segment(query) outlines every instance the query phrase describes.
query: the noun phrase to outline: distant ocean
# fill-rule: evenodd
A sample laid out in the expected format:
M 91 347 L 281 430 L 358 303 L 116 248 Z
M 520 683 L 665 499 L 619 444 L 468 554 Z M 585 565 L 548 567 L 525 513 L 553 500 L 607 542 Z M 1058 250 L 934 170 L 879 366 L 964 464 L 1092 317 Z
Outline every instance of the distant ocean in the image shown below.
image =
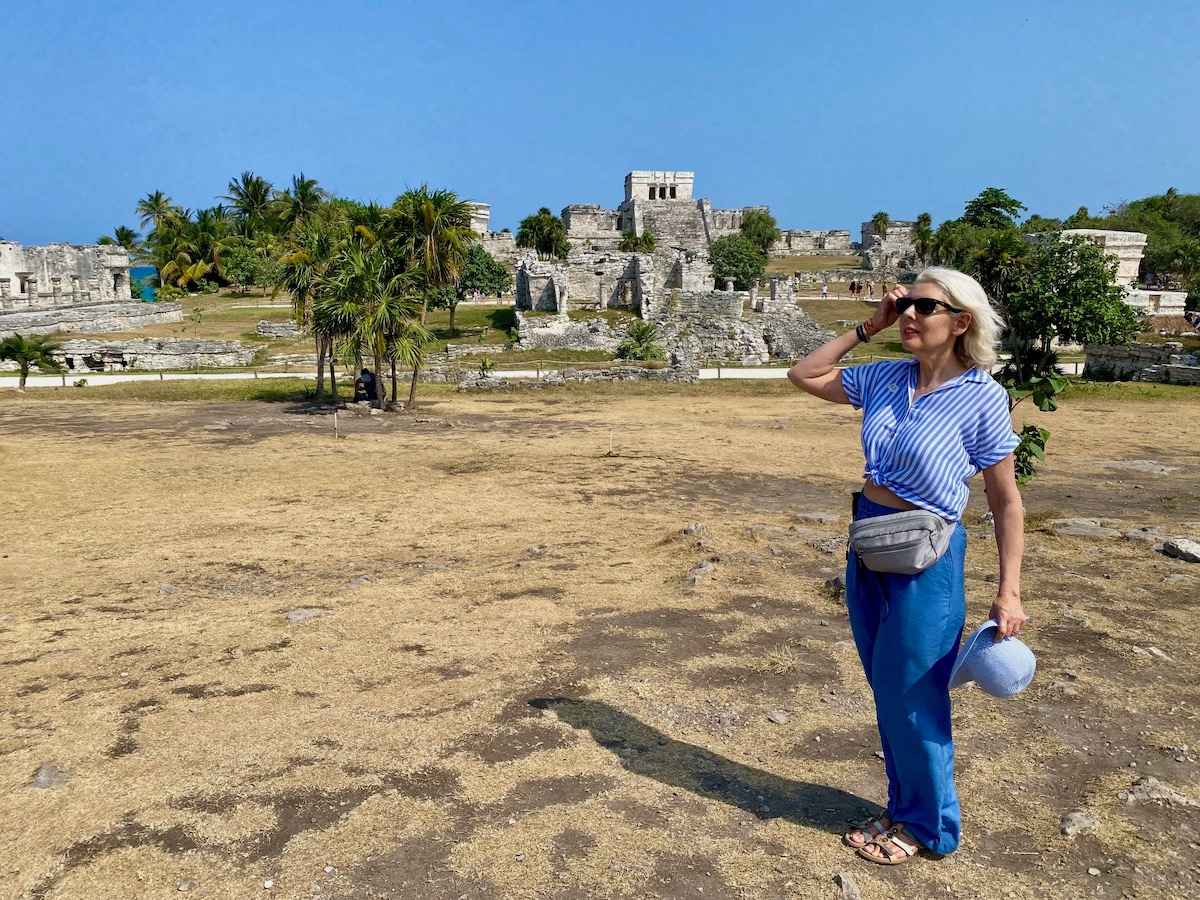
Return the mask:
M 155 276 L 157 272 L 156 268 L 152 266 L 138 266 L 130 268 L 130 276 L 132 281 L 138 281 Z M 156 288 L 152 286 L 148 285 L 143 288 L 142 296 L 143 300 L 150 302 L 154 301 L 156 297 Z

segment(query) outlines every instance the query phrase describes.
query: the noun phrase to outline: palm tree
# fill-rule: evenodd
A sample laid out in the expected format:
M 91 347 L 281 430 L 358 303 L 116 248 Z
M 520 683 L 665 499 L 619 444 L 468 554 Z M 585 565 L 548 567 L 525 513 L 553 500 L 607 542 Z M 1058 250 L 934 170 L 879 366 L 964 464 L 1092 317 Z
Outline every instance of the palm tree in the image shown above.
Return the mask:
M 881 210 L 875 213 L 871 220 L 871 225 L 874 236 L 878 239 L 879 243 L 883 243 L 886 238 L 891 219 L 887 212 Z
M 914 250 L 920 260 L 922 266 L 927 265 L 929 256 L 933 246 L 933 231 L 931 226 L 932 220 L 931 215 L 926 212 L 920 214 L 915 221 L 912 237 Z
M 32 366 L 44 372 L 56 372 L 62 369 L 52 355 L 61 346 L 47 336 L 37 335 L 27 338 L 19 334 L 14 334 L 0 341 L 0 359 L 16 362 L 19 373 L 19 391 L 24 391 L 28 375 Z
M 281 256 L 276 288 L 286 289 L 292 298 L 293 316 L 298 326 L 310 328 L 313 334 L 317 358 L 317 375 L 316 392 L 319 399 L 324 393 L 324 360 L 329 359 L 332 385 L 335 404 L 337 397 L 332 351 L 333 335 L 314 326 L 313 305 L 322 285 L 324 277 L 337 250 L 341 233 L 345 231 L 345 224 L 340 217 L 332 215 L 323 218 L 314 216 L 306 220 L 295 235 L 291 247 Z
M 424 326 L 427 318 L 429 299 L 432 292 L 454 285 L 460 277 L 470 245 L 477 238 L 471 228 L 472 207 L 450 190 L 431 190 L 424 185 L 400 196 L 393 206 L 391 241 L 399 252 L 400 259 L 409 271 L 416 270 L 423 284 L 420 324 Z M 419 366 L 419 360 L 413 367 L 407 409 L 414 409 Z
M 371 358 L 377 375 L 383 371 L 384 364 L 401 353 L 411 356 L 414 347 L 417 351 L 427 337 L 415 322 L 419 308 L 410 273 L 392 274 L 386 248 L 379 243 L 367 248 L 351 241 L 335 256 L 323 278 L 313 309 L 314 328 L 338 342 L 343 358 L 362 352 Z M 378 390 L 376 404 L 382 409 L 385 403 L 384 392 Z
M 204 278 L 212 268 L 211 264 L 201 260 L 193 260 L 188 253 L 180 251 L 175 258 L 166 263 L 160 270 L 160 279 L 165 283 L 173 284 L 181 289 L 186 290 L 193 284 Z
M 659 336 L 656 326 L 648 321 L 636 320 L 629 327 L 626 338 L 619 346 L 617 350 L 617 356 L 624 359 L 653 360 L 662 360 L 665 356 L 665 352 L 658 342 Z
M 171 198 L 161 191 L 153 191 L 137 202 L 136 210 L 142 227 L 144 228 L 151 224 L 157 229 L 163 219 L 173 212 L 175 208 Z
M 515 240 L 517 248 L 534 249 L 540 258 L 566 258 L 569 251 L 569 244 L 564 223 L 547 208 L 543 207 L 534 214 L 526 217 L 520 222 Z
M 241 224 L 247 237 L 252 237 L 261 225 L 267 222 L 271 211 L 272 197 L 272 187 L 269 181 L 248 170 L 242 172 L 238 178 L 229 181 L 224 199 L 228 200 Z
M 280 209 L 280 218 L 284 225 L 289 228 L 298 222 L 302 222 L 316 211 L 327 195 L 315 179 L 306 178 L 302 171 L 299 175 L 293 176 L 291 188 L 280 193 L 277 198 Z

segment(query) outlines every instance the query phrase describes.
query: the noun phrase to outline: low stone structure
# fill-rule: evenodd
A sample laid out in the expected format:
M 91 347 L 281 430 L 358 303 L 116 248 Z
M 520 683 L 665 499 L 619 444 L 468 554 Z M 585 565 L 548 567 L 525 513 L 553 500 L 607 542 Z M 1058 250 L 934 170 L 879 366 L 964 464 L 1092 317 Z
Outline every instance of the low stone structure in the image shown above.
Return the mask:
M 7 312 L 0 310 L 0 338 L 17 332 L 24 335 L 58 333 L 102 333 L 141 329 L 149 325 L 178 323 L 183 321 L 182 305 L 178 303 L 129 301 L 124 303 L 109 303 L 86 306 L 55 307 Z
M 1182 344 L 1174 341 L 1161 344 L 1132 344 L 1124 346 L 1092 345 L 1085 346 L 1085 362 L 1083 377 L 1090 380 L 1143 381 L 1200 386 L 1200 354 L 1183 352 Z
M 914 268 L 918 265 L 914 242 L 915 221 L 893 220 L 888 223 L 885 235 L 877 235 L 873 223 L 867 220 L 861 224 L 861 247 L 866 268 L 873 270 L 896 271 Z
M 88 331 L 92 332 L 124 330 L 157 323 L 183 321 L 180 304 L 145 304 L 132 300 L 129 275 L 130 261 L 125 249 L 115 245 L 86 245 L 56 244 L 26 247 L 10 241 L 0 241 L 0 336 L 15 333 L 29 334 Z
M 851 255 L 856 253 L 848 230 L 825 230 L 792 229 L 780 231 L 780 236 L 769 249 L 768 256 L 775 257 L 830 255 Z
M 159 340 L 100 341 L 90 340 L 72 340 L 64 342 L 55 355 L 68 372 L 97 372 L 122 371 L 130 369 L 151 370 L 239 367 L 250 365 L 256 352 L 255 348 L 245 346 L 237 341 L 220 341 L 163 339 Z
M 695 383 L 698 379 L 697 373 L 670 367 L 652 368 L 633 366 L 612 366 L 599 369 L 588 369 L 567 367 L 561 370 L 548 370 L 537 379 L 505 379 L 473 373 L 464 374 L 458 385 L 459 391 L 504 390 L 527 389 L 574 383 L 621 382 L 646 381 L 662 383 Z
M 261 336 L 271 338 L 293 338 L 300 337 L 304 332 L 294 320 L 277 321 L 261 320 L 256 325 L 256 333 Z
M 1138 283 L 1141 263 L 1148 237 L 1145 233 L 1097 229 L 1065 229 L 1060 232 L 1051 232 L 1027 236 L 1027 240 L 1038 241 L 1054 238 L 1081 237 L 1102 248 L 1106 256 L 1117 264 L 1115 280 L 1124 290 L 1124 299 L 1126 303 L 1150 316 L 1182 316 L 1186 308 L 1187 292 L 1140 287 Z
M 573 320 L 564 315 L 544 316 L 529 316 L 518 310 L 517 315 L 519 337 L 517 350 L 600 350 L 614 353 L 625 334 L 625 328 L 612 329 L 603 318 L 581 321 Z

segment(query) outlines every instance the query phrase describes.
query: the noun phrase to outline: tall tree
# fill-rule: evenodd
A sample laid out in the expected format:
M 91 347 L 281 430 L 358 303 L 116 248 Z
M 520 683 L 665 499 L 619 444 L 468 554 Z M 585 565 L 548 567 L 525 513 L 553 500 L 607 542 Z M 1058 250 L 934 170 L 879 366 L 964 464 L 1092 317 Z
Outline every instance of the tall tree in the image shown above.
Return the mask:
M 912 234 L 913 248 L 919 259 L 922 266 L 927 265 L 933 246 L 934 233 L 932 227 L 932 216 L 927 212 L 923 212 L 916 218 Z
M 290 228 L 298 222 L 303 222 L 317 210 L 327 195 L 315 179 L 307 178 L 302 172 L 292 177 L 291 187 L 278 195 L 280 210 L 280 219 L 285 226 Z
M 252 237 L 269 219 L 273 198 L 273 191 L 270 182 L 247 169 L 238 178 L 230 180 L 223 199 L 228 200 L 247 237 Z
M 871 219 L 871 226 L 873 234 L 881 243 L 887 238 L 887 232 L 891 222 L 890 217 L 887 212 L 882 210 L 875 213 Z
M 452 301 L 449 305 L 449 328 L 451 335 L 455 334 L 455 307 L 473 293 L 490 296 L 498 296 L 512 289 L 513 279 L 508 267 L 495 259 L 478 243 L 472 243 L 468 251 L 459 278 L 451 295 Z
M 526 217 L 520 222 L 515 240 L 517 247 L 535 250 L 540 258 L 548 259 L 552 258 L 565 259 L 569 252 L 570 247 L 564 223 L 547 208 L 543 207 L 534 214 Z
M 14 334 L 0 340 L 0 359 L 15 362 L 18 367 L 19 379 L 18 390 L 24 391 L 29 373 L 31 368 L 35 367 L 44 372 L 59 372 L 61 367 L 52 355 L 61 346 L 48 336 L 38 335 L 26 337 L 19 334 Z
M 333 366 L 333 333 L 316 327 L 313 317 L 313 306 L 331 262 L 348 238 L 349 226 L 342 206 L 331 204 L 322 208 L 303 223 L 280 258 L 275 278 L 275 287 L 287 290 L 291 298 L 294 318 L 298 326 L 309 329 L 313 335 L 317 360 L 317 376 L 316 391 L 318 399 L 324 394 L 325 362 L 329 360 L 334 401 L 338 401 Z
M 469 247 L 477 238 L 471 228 L 472 206 L 448 190 L 432 190 L 423 185 L 400 195 L 393 206 L 390 221 L 391 240 L 408 269 L 419 273 L 424 297 L 421 308 L 420 325 L 425 326 L 430 293 L 455 285 L 461 275 Z M 413 366 L 407 408 L 415 408 L 416 389 L 420 366 L 419 362 Z
M 731 234 L 719 238 L 711 243 L 710 254 L 714 277 L 718 287 L 723 287 L 726 280 L 733 279 L 736 289 L 745 290 L 764 273 L 766 266 L 766 257 L 758 247 L 741 234 Z
M 764 256 L 768 254 L 771 247 L 780 237 L 780 231 L 774 218 L 769 211 L 762 209 L 751 209 L 744 213 L 740 227 L 740 233 L 759 249 Z
M 170 197 L 161 191 L 153 191 L 137 202 L 136 212 L 143 229 L 152 224 L 154 228 L 158 228 L 161 222 L 176 209 Z
M 978 228 L 1015 228 L 1016 220 L 1026 208 L 1024 204 L 1010 196 L 1005 190 L 995 187 L 987 187 L 966 204 L 962 220 L 968 224 Z
M 140 248 L 139 233 L 126 226 L 117 226 L 111 235 L 103 235 L 97 239 L 97 244 L 104 245 L 115 245 L 120 246 L 132 254 L 137 252 Z

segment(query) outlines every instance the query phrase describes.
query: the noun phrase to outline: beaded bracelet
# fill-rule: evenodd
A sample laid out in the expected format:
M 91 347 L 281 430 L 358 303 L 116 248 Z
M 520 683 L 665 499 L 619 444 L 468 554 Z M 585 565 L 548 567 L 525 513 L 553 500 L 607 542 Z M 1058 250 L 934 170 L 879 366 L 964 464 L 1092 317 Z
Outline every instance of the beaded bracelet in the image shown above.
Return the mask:
M 866 343 L 870 341 L 870 336 L 866 334 L 863 323 L 859 323 L 855 328 L 855 332 L 859 342 Z

